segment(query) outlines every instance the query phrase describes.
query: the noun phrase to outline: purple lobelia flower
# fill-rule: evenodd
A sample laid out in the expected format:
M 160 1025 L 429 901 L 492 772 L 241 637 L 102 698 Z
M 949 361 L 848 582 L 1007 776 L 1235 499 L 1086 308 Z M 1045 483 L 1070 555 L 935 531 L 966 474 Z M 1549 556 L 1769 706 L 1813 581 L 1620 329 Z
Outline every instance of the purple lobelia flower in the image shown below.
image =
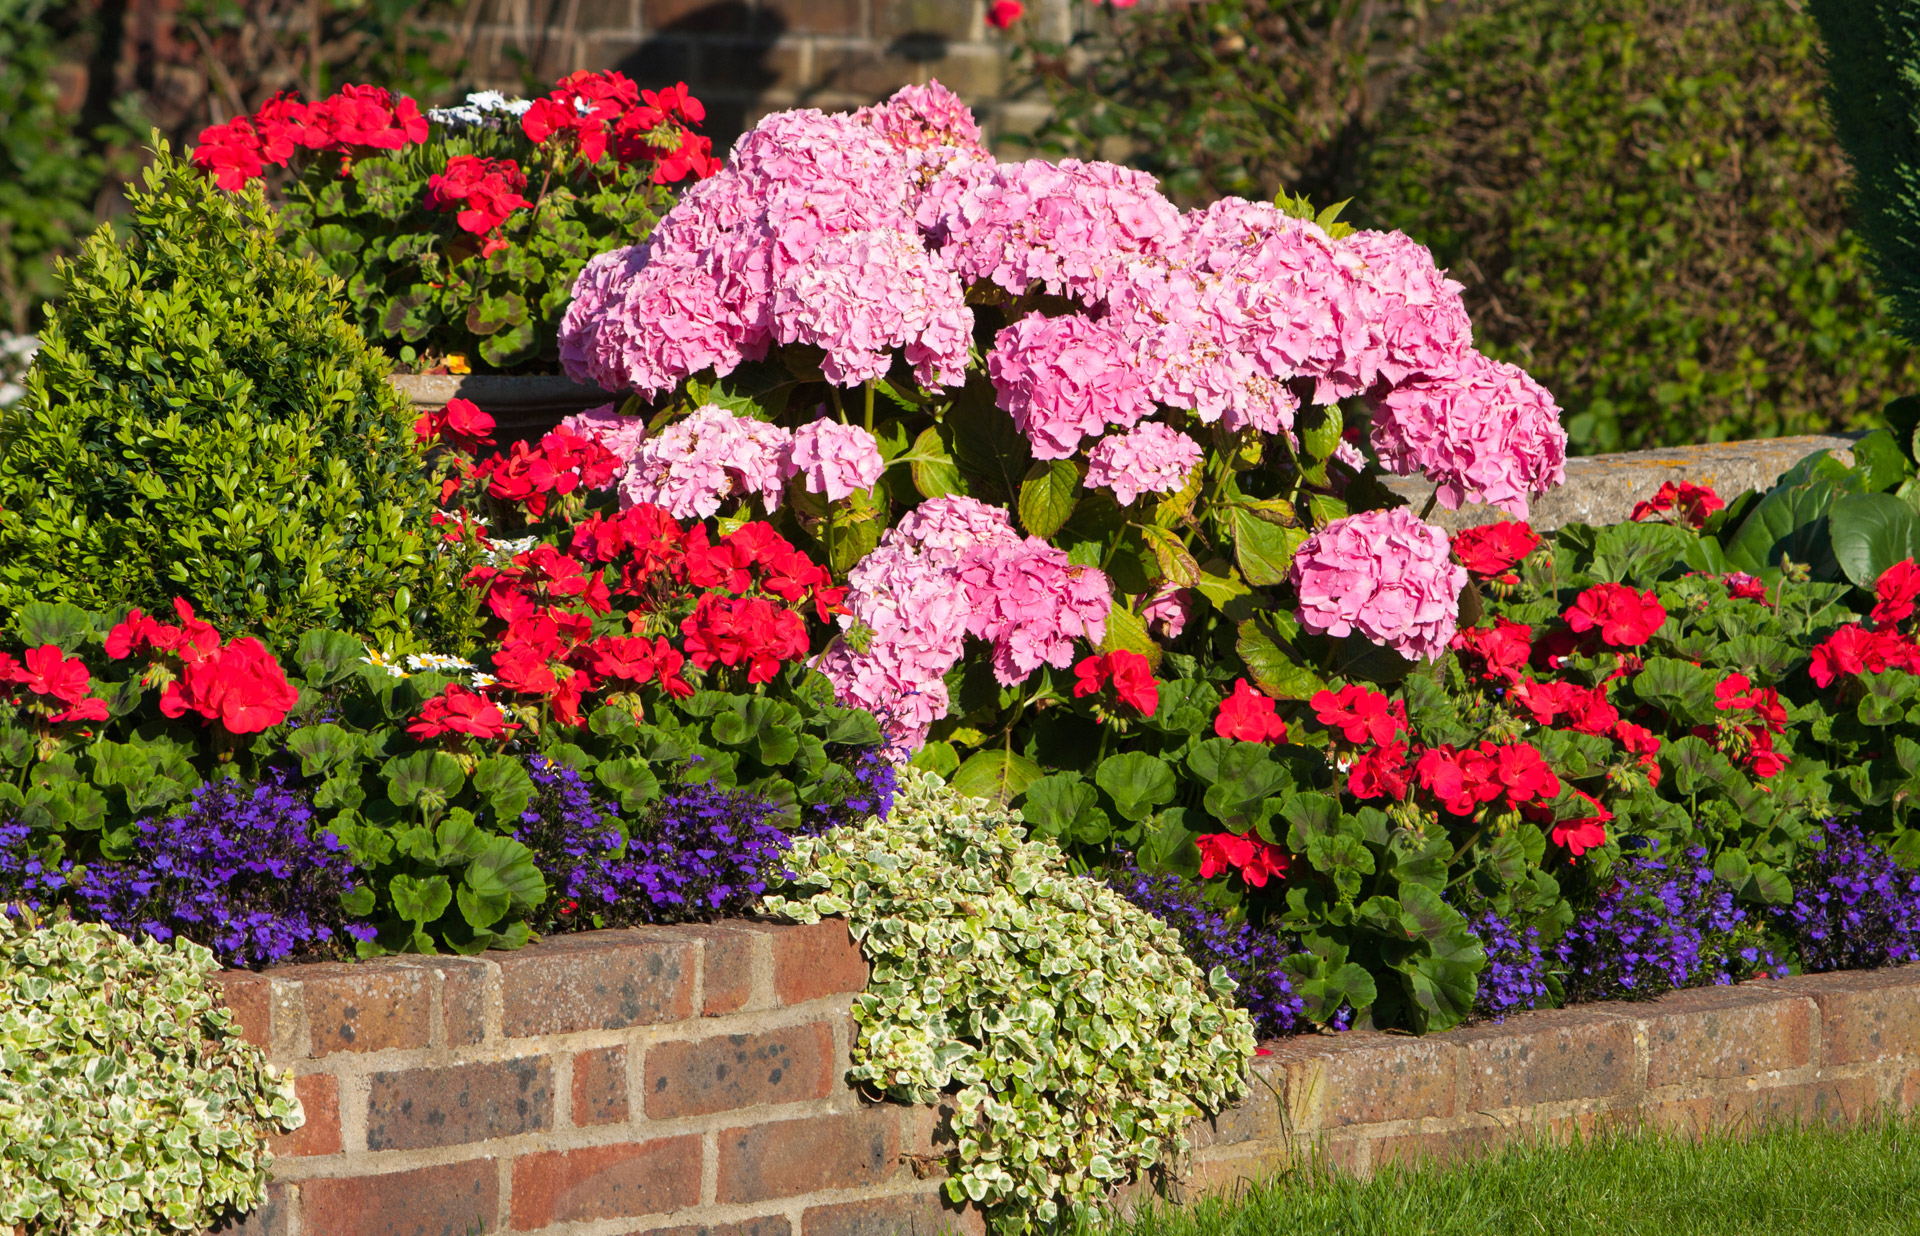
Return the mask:
M 1776 925 L 1796 942 L 1803 967 L 1810 972 L 1883 966 L 1920 959 L 1920 874 L 1900 867 L 1884 849 L 1866 838 L 1856 823 L 1830 819 L 1824 823 L 1825 849 L 1806 855 L 1796 874 L 1794 903 L 1774 911 Z
M 1257 1036 L 1272 1039 L 1306 1030 L 1302 999 L 1294 991 L 1281 962 L 1291 952 L 1298 951 L 1297 942 L 1281 934 L 1228 916 L 1204 901 L 1197 886 L 1173 874 L 1147 875 L 1129 860 L 1107 872 L 1107 884 L 1136 907 L 1174 927 L 1180 934 L 1186 954 L 1204 974 L 1221 965 L 1236 983 L 1235 1001 L 1251 1015 Z
M 846 768 L 853 779 L 836 797 L 811 804 L 804 809 L 797 832 L 803 835 L 818 835 L 835 827 L 860 824 L 870 815 L 884 819 L 889 815 L 897 787 L 897 768 L 879 750 L 868 749 L 860 752 Z
M 210 948 L 225 964 L 252 968 L 296 958 L 337 954 L 347 938 L 371 939 L 372 928 L 349 920 L 341 898 L 357 887 L 357 873 L 345 848 L 331 833 L 314 833 L 312 804 L 275 772 L 253 786 L 234 778 L 220 778 L 195 789 L 190 806 L 171 815 L 137 821 L 136 855 L 125 860 L 104 860 L 76 869 L 68 899 L 77 915 L 105 923 L 123 933 L 167 940 L 178 934 Z
M 16 822 L 0 822 L 0 905 L 19 906 L 37 912 L 48 909 L 67 887 L 73 866 L 70 861 L 48 861 L 44 850 L 36 847 L 36 831 L 29 826 Z
M 1565 970 L 1568 1000 L 1650 998 L 1677 988 L 1726 983 L 1775 966 L 1775 959 L 1762 949 L 1760 924 L 1735 902 L 1731 887 L 1715 877 L 1702 848 L 1690 849 L 1680 862 L 1668 863 L 1651 844 L 1644 853 L 1625 857 L 1614 869 L 1614 883 L 1580 916 L 1552 951 Z
M 1490 909 L 1469 918 L 1469 926 L 1480 941 L 1488 959 L 1479 977 L 1474 1010 L 1476 1016 L 1499 1021 L 1507 1013 L 1532 1008 L 1551 994 L 1546 984 L 1547 962 L 1539 943 L 1539 931 L 1533 927 L 1518 928 L 1511 920 Z

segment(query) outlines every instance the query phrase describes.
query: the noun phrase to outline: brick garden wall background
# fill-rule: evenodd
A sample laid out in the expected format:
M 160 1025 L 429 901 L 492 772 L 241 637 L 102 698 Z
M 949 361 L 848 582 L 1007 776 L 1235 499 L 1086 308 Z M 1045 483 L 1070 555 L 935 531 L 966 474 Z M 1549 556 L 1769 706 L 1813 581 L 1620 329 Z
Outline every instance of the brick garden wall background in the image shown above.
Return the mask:
M 978 1215 L 946 1208 L 939 1193 L 947 1137 L 938 1110 L 870 1101 L 846 1085 L 852 1002 L 868 971 L 841 922 L 808 928 L 743 923 L 560 936 L 518 952 L 293 967 L 219 977 L 248 1037 L 294 1071 L 309 1123 L 278 1142 L 272 1198 L 237 1227 L 238 1236 L 470 1236 L 478 1231 L 546 1236 L 918 1236 L 983 1230 Z M 1920 1100 L 1920 967 L 1680 993 L 1653 1003 L 1580 1006 L 1419 1039 L 1364 1031 L 1289 1040 L 1255 1062 L 1252 1092 L 1239 1107 L 1197 1128 L 1189 1188 L 1225 1189 L 1315 1152 L 1360 1173 L 1401 1157 L 1470 1155 L 1514 1137 L 1561 1136 L 1620 1119 L 1694 1131 L 1789 1117 L 1854 1121 L 1880 1109 L 1912 1110 Z
M 477 0 L 468 25 L 455 34 L 484 83 L 509 91 L 523 89 L 523 66 L 541 84 L 573 68 L 620 69 L 647 86 L 685 79 L 709 108 L 708 130 L 719 150 L 766 112 L 794 106 L 855 107 L 881 99 L 902 85 L 937 78 L 968 101 L 991 130 L 1002 133 L 1032 128 L 1045 113 L 1044 102 L 1007 97 L 1006 38 L 983 22 L 987 0 Z M 1068 17 L 1067 0 L 1029 0 L 1027 18 L 1063 35 Z

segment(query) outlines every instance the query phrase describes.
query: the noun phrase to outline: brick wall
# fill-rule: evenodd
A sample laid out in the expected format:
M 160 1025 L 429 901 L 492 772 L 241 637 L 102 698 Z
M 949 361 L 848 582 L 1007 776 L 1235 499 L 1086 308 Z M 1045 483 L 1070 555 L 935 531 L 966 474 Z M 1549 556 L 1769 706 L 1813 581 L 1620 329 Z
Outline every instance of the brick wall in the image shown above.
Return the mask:
M 801 105 L 833 110 L 871 103 L 905 84 L 936 78 L 966 99 L 991 129 L 1003 132 L 1031 128 L 1045 112 L 1044 104 L 1006 96 L 1008 37 L 984 25 L 987 0 L 488 0 L 474 8 L 475 22 L 454 33 L 485 84 L 518 91 L 528 73 L 539 83 L 576 68 L 620 69 L 647 86 L 685 79 L 710 110 L 706 128 L 720 148 L 765 112 Z M 1028 19 L 1061 36 L 1068 18 L 1067 0 L 1028 0 Z
M 978 1215 L 946 1208 L 938 1194 L 946 1135 L 937 1110 L 869 1101 L 846 1085 L 852 1002 L 867 969 L 840 922 L 809 928 L 750 924 L 590 933 L 476 958 L 406 958 L 220 975 L 226 998 L 250 1038 L 295 1072 L 309 1124 L 280 1140 L 270 1200 L 237 1227 L 241 1236 L 469 1236 L 478 1231 L 556 1236 L 880 1236 L 981 1231 Z M 1879 1107 L 1911 1110 L 1920 1099 L 1920 967 L 1683 993 L 1650 1004 L 1585 1006 L 1420 1039 L 1368 1032 L 1288 1041 L 1257 1061 L 1250 1097 L 1196 1131 L 1191 1187 L 1220 1188 L 1263 1175 L 1317 1146 L 1335 1162 L 1362 1173 L 1397 1157 L 1467 1155 L 1516 1136 L 1559 1135 L 1624 1118 L 1689 1130 L 1738 1126 L 1777 1116 L 1854 1120 Z

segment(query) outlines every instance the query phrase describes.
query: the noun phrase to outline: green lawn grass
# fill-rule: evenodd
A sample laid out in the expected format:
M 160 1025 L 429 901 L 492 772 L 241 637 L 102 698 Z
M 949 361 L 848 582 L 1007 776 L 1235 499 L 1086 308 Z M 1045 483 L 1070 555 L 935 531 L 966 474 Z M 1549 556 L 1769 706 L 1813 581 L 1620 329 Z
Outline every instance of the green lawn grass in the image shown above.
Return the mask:
M 1339 1174 L 1305 1168 L 1229 1197 L 1203 1199 L 1183 1208 L 1155 1208 L 1115 1227 L 1115 1236 L 1727 1236 L 1833 1233 L 1837 1236 L 1920 1235 L 1920 1121 L 1889 1120 L 1858 1130 L 1776 1126 L 1745 1139 L 1719 1138 L 1697 1143 L 1649 1132 L 1609 1135 L 1569 1146 L 1524 1145 L 1461 1166 L 1386 1168 L 1364 1183 Z

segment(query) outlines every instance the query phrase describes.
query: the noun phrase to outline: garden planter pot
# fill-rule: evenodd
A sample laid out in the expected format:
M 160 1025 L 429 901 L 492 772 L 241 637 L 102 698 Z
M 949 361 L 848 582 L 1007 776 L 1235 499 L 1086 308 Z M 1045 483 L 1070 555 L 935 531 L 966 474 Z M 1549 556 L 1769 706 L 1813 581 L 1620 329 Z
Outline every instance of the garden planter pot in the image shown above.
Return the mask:
M 619 398 L 597 387 L 579 385 L 561 375 L 427 375 L 394 375 L 389 379 L 419 411 L 438 410 L 455 397 L 470 400 L 495 419 L 497 442 L 503 450 L 516 439 L 536 442 L 567 416 Z

